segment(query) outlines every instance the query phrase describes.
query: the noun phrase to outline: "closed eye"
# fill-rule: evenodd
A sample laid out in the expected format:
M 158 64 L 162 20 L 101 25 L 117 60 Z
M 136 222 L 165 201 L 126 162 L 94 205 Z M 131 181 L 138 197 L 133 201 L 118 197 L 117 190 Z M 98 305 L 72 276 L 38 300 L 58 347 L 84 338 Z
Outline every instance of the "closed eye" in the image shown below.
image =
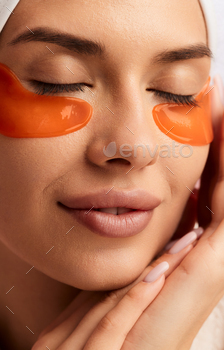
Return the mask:
M 41 95 L 55 95 L 59 93 L 80 91 L 84 92 L 84 88 L 89 84 L 82 83 L 68 84 L 57 84 L 47 83 L 39 81 L 34 80 L 29 83 L 34 87 L 35 91 L 35 93 Z M 167 92 L 156 90 L 151 89 L 146 91 L 151 91 L 153 92 L 155 96 L 162 98 L 163 102 L 174 103 L 180 105 L 198 106 L 197 105 L 197 103 L 193 95 L 184 95 L 174 94 Z
M 192 96 L 194 95 L 185 95 L 173 94 L 171 93 L 158 90 L 153 90 L 151 89 L 147 91 L 151 91 L 155 94 L 154 95 L 159 97 L 162 98 L 165 102 L 174 103 L 180 105 L 198 106 L 196 99 Z
M 67 92 L 67 93 L 76 91 L 80 91 L 84 92 L 84 86 L 86 86 L 88 85 L 83 83 L 67 84 L 57 84 L 47 83 L 39 81 L 34 80 L 29 83 L 33 86 L 34 90 L 35 93 L 41 95 L 54 95 L 60 93 Z

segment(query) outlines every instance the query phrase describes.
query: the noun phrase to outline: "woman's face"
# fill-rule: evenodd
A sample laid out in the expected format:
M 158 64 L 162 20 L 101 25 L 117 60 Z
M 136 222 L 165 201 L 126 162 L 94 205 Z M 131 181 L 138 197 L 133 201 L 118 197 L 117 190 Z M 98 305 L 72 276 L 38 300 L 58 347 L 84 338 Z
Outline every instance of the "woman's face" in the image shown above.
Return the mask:
M 189 149 L 172 148 L 174 140 L 159 130 L 152 117 L 152 109 L 156 105 L 167 101 L 153 93 L 152 89 L 183 95 L 197 95 L 206 83 L 210 69 L 210 58 L 202 52 L 201 57 L 185 59 L 180 54 L 169 55 L 172 59 L 155 62 L 156 56 L 167 51 L 176 51 L 197 44 L 207 45 L 206 30 L 200 6 L 196 0 L 133 0 L 121 1 L 103 0 L 67 1 L 21 0 L 2 32 L 0 44 L 0 61 L 10 67 L 17 75 L 26 89 L 36 91 L 30 82 L 34 80 L 61 84 L 84 83 L 88 86 L 82 91 L 57 93 L 61 96 L 73 96 L 87 101 L 93 108 L 93 114 L 89 124 L 80 130 L 63 136 L 40 138 L 14 138 L 0 135 L 0 223 L 2 243 L 22 259 L 52 278 L 80 289 L 93 290 L 103 290 L 119 288 L 132 282 L 171 238 L 179 222 L 190 192 L 203 170 L 210 146 L 192 146 L 193 154 L 189 156 Z M 107 191 L 113 187 L 112 191 L 131 191 L 139 188 L 157 197 L 160 201 L 146 227 L 134 236 L 113 238 L 101 236 L 75 219 L 61 204 L 68 197 L 80 197 L 103 190 Z M 78 53 L 74 48 L 75 39 L 67 49 L 63 38 L 63 46 L 46 41 L 34 41 L 37 28 L 43 28 L 100 43 L 106 51 L 102 54 Z M 140 147 L 127 158 L 128 152 L 119 152 L 119 146 L 129 144 L 133 150 L 135 145 L 143 144 L 154 150 L 156 146 L 165 152 L 170 146 L 171 154 L 162 152 L 152 157 L 147 150 L 144 158 Z M 22 33 L 31 33 L 32 40 L 11 45 L 6 45 Z M 115 156 L 107 157 L 102 150 L 114 141 L 118 150 Z

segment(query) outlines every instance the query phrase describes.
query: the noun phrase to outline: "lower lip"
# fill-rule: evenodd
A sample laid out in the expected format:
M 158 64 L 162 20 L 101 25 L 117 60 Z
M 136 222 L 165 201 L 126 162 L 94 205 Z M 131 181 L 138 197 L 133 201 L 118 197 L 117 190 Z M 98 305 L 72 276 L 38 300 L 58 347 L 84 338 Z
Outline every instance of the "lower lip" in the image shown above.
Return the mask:
M 78 222 L 85 226 L 93 232 L 101 236 L 113 238 L 128 237 L 133 236 L 141 232 L 148 224 L 153 214 L 153 210 L 144 211 L 140 210 L 133 211 L 117 215 L 101 212 L 100 211 L 84 209 L 80 210 L 72 209 L 67 207 L 67 208 Z

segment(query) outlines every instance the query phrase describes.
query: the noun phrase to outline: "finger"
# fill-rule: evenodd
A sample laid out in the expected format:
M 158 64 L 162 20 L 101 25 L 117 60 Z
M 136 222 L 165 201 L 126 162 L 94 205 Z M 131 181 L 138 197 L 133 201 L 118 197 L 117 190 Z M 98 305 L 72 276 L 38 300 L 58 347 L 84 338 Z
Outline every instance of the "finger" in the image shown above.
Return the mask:
M 155 267 L 162 262 L 167 261 L 170 267 L 165 273 L 166 278 L 180 263 L 189 252 L 193 248 L 194 240 L 197 236 L 188 234 L 179 241 L 179 252 L 172 254 L 167 252 L 162 256 L 155 261 L 143 271 L 143 272 L 134 282 L 127 286 L 121 289 L 115 290 L 105 293 L 105 297 L 104 297 L 85 315 L 76 328 L 63 345 L 69 348 L 74 348 L 77 350 L 81 350 L 85 345 L 87 341 L 96 327 L 96 326 L 109 311 L 113 309 L 130 289 L 145 278 L 146 275 Z M 66 327 L 62 323 L 61 328 Z M 182 249 L 180 249 L 180 244 L 182 244 Z
M 83 291 L 83 295 L 73 301 L 55 321 L 51 325 L 46 333 L 46 328 L 38 338 L 37 342 L 32 350 L 38 350 L 47 349 L 47 347 L 52 350 L 58 348 L 72 333 L 82 319 L 89 310 L 102 299 L 103 292 L 96 293 L 92 292 L 87 293 L 87 291 Z
M 179 247 L 179 251 L 174 254 L 170 254 L 168 250 L 151 262 L 147 267 L 134 282 L 123 288 L 111 291 L 106 293 L 107 298 L 110 300 L 110 298 L 120 300 L 123 296 L 131 288 L 140 281 L 143 280 L 146 275 L 156 266 L 164 261 L 168 262 L 170 267 L 165 273 L 165 277 L 168 277 L 173 271 L 181 262 L 190 251 L 193 247 L 194 244 L 199 236 L 199 233 L 203 231 L 203 228 L 197 229 L 192 230 L 196 233 L 196 235 L 191 231 L 184 236 L 180 239 L 175 242 Z
M 174 239 L 174 241 L 172 238 L 172 240 L 167 243 L 167 244 L 163 249 L 157 256 L 157 258 L 158 258 L 167 252 L 175 243 L 179 241 L 178 239 Z M 193 228 L 190 232 L 192 231 L 196 232 L 197 236 L 197 238 L 201 238 L 199 237 L 204 233 L 204 229 L 201 227 L 196 227 L 198 228 Z
M 150 283 L 142 281 L 129 290 L 127 294 L 122 299 L 99 323 L 89 339 L 83 350 L 120 350 L 123 343 L 127 335 L 145 309 L 155 298 L 163 287 L 165 280 L 164 274 L 154 282 Z M 169 267 L 168 263 L 165 267 L 165 269 Z
M 65 320 L 73 313 L 74 313 L 77 308 L 84 303 L 92 296 L 94 292 L 86 291 L 82 291 L 80 290 L 79 294 L 75 297 L 71 303 L 64 309 L 62 313 L 47 326 L 39 335 L 38 340 L 46 334 L 50 332 Z
M 202 236 L 196 245 L 181 263 L 166 280 L 166 284 L 156 299 L 144 312 L 126 338 L 126 343 L 122 346 L 122 350 L 126 350 L 130 349 L 130 343 L 133 344 L 133 348 L 147 348 L 146 345 L 150 343 L 149 349 L 153 349 L 158 347 L 158 338 L 154 337 L 154 334 L 160 334 L 160 348 L 176 349 L 181 348 L 181 340 L 185 339 L 191 343 L 209 314 L 222 297 L 224 293 L 224 279 L 223 275 L 224 263 L 223 249 L 224 239 L 224 219 L 217 228 L 207 239 Z M 149 331 L 153 328 L 153 332 Z

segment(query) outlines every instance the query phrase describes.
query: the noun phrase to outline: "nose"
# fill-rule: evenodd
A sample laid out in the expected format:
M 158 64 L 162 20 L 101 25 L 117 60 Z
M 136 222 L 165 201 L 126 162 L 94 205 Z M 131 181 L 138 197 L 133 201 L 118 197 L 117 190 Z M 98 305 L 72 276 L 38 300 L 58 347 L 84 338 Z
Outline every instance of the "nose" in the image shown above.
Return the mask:
M 149 99 L 149 93 L 144 89 L 138 89 L 132 80 L 132 84 L 127 82 L 121 86 L 116 88 L 116 93 L 108 99 L 102 98 L 104 105 L 100 102 L 100 109 L 95 109 L 92 119 L 89 124 L 89 130 L 92 130 L 94 135 L 91 139 L 86 151 L 86 156 L 89 161 L 99 167 L 106 169 L 124 168 L 128 170 L 132 167 L 132 172 L 154 164 L 158 157 L 158 146 L 156 142 L 158 131 L 152 117 L 152 110 L 153 106 L 150 106 Z

